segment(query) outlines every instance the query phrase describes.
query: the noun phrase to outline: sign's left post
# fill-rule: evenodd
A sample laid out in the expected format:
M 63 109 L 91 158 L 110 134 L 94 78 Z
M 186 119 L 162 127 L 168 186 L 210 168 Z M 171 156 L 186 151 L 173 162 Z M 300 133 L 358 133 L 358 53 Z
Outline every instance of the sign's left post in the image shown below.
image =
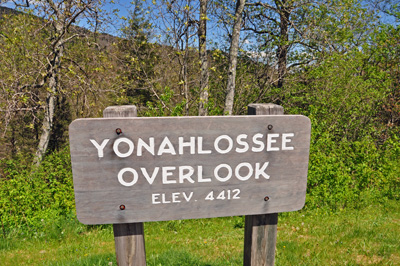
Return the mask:
M 126 223 L 124 224 L 113 224 L 115 245 L 116 254 L 117 262 L 119 266 L 146 266 L 146 260 L 145 249 L 144 234 L 143 223 Z M 136 106 L 130 105 L 128 106 L 111 106 L 106 108 L 103 112 L 103 118 L 120 117 L 137 117 L 137 110 Z

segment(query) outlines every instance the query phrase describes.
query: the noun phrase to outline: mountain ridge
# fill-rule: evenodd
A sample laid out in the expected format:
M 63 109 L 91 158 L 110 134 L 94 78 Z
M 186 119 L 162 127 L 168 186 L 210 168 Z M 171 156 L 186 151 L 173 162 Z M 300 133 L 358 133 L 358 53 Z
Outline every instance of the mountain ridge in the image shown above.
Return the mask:
M 115 36 L 108 33 L 103 33 L 97 32 L 96 41 L 101 48 L 106 48 L 110 47 L 111 44 L 112 46 L 113 41 L 117 40 L 118 37 Z M 0 18 L 1 20 L 4 15 L 26 15 L 27 13 L 11 8 L 3 6 L 0 5 Z M 95 33 L 83 27 L 75 25 L 72 25 L 71 30 L 74 32 L 86 34 L 93 34 Z

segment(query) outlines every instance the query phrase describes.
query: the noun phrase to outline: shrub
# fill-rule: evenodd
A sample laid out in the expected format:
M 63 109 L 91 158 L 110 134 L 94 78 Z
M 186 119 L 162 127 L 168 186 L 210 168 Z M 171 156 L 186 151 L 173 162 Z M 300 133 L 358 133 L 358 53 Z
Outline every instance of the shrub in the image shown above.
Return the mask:
M 70 214 L 74 209 L 74 198 L 70 160 L 69 149 L 65 148 L 47 156 L 39 168 L 33 171 L 29 166 L 20 164 L 18 159 L 6 160 L 1 162 L 4 174 L 0 179 L 0 211 L 3 233 L 23 227 L 33 228 L 42 226 L 44 222 L 54 219 L 57 216 Z
M 375 143 L 371 138 L 367 137 L 357 141 L 349 142 L 345 140 L 339 141 L 335 141 L 327 134 L 321 136 L 311 147 L 308 179 L 307 202 L 307 207 L 311 208 L 320 207 L 328 207 L 332 209 L 338 209 L 348 207 L 358 208 L 364 206 L 371 200 L 378 201 L 383 201 L 386 199 L 400 199 L 400 167 L 398 162 L 400 161 L 400 145 L 398 137 L 394 136 L 388 140 L 378 149 Z

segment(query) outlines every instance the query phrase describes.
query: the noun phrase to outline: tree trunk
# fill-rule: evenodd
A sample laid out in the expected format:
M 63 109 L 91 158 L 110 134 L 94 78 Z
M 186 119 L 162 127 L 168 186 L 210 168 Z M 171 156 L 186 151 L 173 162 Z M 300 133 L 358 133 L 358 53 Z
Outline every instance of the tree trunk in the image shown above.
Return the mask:
M 53 125 L 54 114 L 56 106 L 56 99 L 55 94 L 51 93 L 53 92 L 48 92 L 47 98 L 46 99 L 45 114 L 43 119 L 41 133 L 39 142 L 35 156 L 33 164 L 36 166 L 39 166 L 47 149 L 50 139 L 51 132 Z
M 188 35 L 188 30 L 186 33 L 186 40 L 184 57 L 183 72 L 183 84 L 184 88 L 185 104 L 185 115 L 188 115 L 189 113 L 189 96 L 188 73 L 189 53 L 189 47 L 188 42 L 189 40 Z
M 279 6 L 280 13 L 279 11 L 280 19 L 280 41 L 279 45 L 277 49 L 278 67 L 278 81 L 277 86 L 278 88 L 282 88 L 284 84 L 284 78 L 286 74 L 287 63 L 288 43 L 289 36 L 288 35 L 288 29 L 290 12 L 289 12 L 287 7 L 286 6 L 286 0 L 281 1 L 283 2 L 279 2 L 280 8 Z
M 189 54 L 189 41 L 190 35 L 189 37 L 190 21 L 189 10 L 185 10 L 186 14 L 186 22 L 187 24 L 185 34 L 185 49 L 184 58 L 183 71 L 184 79 L 183 77 L 184 85 L 183 83 L 184 88 L 185 100 L 185 115 L 189 115 L 189 93 L 188 74 Z M 190 0 L 187 0 L 187 6 L 190 6 Z
M 64 48 L 62 43 L 59 41 L 55 44 L 53 53 L 54 53 L 53 61 L 51 60 L 48 68 L 49 76 L 49 87 L 46 99 L 45 114 L 43 119 L 41 133 L 36 153 L 34 158 L 33 165 L 35 166 L 39 166 L 47 149 L 50 139 L 53 126 L 54 114 L 55 114 L 56 106 L 57 101 L 56 100 L 58 88 L 58 71 L 59 71 Z
M 237 0 L 235 12 L 235 16 L 233 29 L 229 55 L 228 77 L 227 84 L 225 104 L 224 111 L 224 115 L 232 115 L 234 99 L 235 87 L 235 83 L 237 63 L 237 58 L 238 54 L 240 33 L 242 20 L 242 15 L 244 8 L 245 4 L 245 0 Z
M 206 44 L 207 37 L 206 33 L 207 29 L 207 0 L 200 0 L 200 9 L 199 28 L 198 32 L 199 40 L 199 55 L 201 63 L 200 91 L 199 104 L 199 116 L 207 116 L 208 112 L 207 105 L 208 105 L 209 85 L 209 77 L 208 62 Z

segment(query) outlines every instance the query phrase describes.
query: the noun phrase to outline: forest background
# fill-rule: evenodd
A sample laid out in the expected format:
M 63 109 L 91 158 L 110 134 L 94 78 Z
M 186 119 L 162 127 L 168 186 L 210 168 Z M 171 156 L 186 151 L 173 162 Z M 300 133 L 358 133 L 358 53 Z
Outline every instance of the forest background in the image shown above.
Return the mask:
M 133 0 L 130 4 L 92 0 L 16 0 L 4 2 L 0 11 L 0 215 L 3 238 L 17 234 L 32 234 L 56 217 L 74 217 L 75 208 L 68 143 L 68 125 L 76 118 L 101 116 L 104 108 L 111 105 L 136 105 L 140 116 L 227 115 L 245 115 L 249 103 L 274 103 L 284 106 L 286 114 L 301 114 L 311 118 L 312 130 L 306 209 L 322 209 L 335 212 L 348 208 L 361 209 L 374 202 L 400 201 L 400 6 L 395 0 L 317 0 L 231 1 L 223 0 L 149 1 Z M 122 15 L 118 7 L 129 11 Z M 3 5 L 16 7 L 11 10 Z

